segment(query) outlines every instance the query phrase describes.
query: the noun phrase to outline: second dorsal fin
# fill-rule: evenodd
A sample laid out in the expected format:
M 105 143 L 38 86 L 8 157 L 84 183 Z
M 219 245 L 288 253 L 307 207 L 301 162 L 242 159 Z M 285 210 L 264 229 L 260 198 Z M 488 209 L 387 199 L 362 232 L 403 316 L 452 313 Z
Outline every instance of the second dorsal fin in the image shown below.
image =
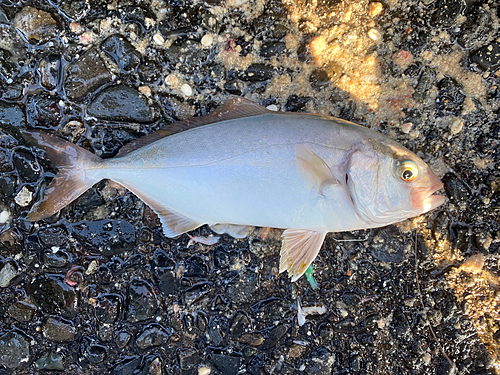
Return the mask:
M 213 123 L 247 117 L 260 115 L 270 112 L 266 108 L 254 102 L 244 98 L 237 97 L 231 99 L 222 106 L 211 113 L 200 117 L 196 117 L 170 124 L 162 128 L 157 131 L 137 139 L 122 147 L 116 157 L 122 157 L 144 146 L 171 135 Z

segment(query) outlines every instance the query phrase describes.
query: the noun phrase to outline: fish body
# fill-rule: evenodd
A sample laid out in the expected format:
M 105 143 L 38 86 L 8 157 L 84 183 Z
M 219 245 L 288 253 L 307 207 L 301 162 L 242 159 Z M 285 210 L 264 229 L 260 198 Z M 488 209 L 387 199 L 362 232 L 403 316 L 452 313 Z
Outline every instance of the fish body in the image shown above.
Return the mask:
M 306 114 L 272 112 L 251 102 L 240 99 L 204 119 L 200 118 L 194 128 L 168 136 L 160 132 L 146 137 L 117 158 L 103 160 L 83 149 L 45 133 L 31 132 L 26 136 L 46 150 L 61 171 L 47 189 L 49 193 L 30 212 L 28 219 L 39 220 L 51 215 L 75 199 L 93 184 L 103 179 L 110 179 L 129 189 L 154 209 L 161 219 L 166 237 L 174 237 L 205 224 L 211 225 L 218 233 L 227 232 L 237 237 L 244 236 L 246 226 L 285 228 L 279 271 L 287 270 L 294 281 L 301 276 L 318 253 L 326 233 L 384 226 L 426 212 L 444 202 L 444 197 L 432 195 L 442 184 L 423 161 L 408 150 L 381 134 L 364 127 L 334 117 Z

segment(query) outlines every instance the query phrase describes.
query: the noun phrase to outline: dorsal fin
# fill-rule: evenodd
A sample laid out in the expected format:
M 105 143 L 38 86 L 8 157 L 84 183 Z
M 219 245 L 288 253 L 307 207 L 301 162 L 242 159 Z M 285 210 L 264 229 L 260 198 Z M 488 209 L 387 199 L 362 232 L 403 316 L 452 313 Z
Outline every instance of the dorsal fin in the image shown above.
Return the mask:
M 237 97 L 231 99 L 219 108 L 207 115 L 189 119 L 170 124 L 162 128 L 157 131 L 137 139 L 122 147 L 116 157 L 122 157 L 142 147 L 168 136 L 185 131 L 213 123 L 247 117 L 260 115 L 270 112 L 266 108 L 254 102 L 244 98 Z

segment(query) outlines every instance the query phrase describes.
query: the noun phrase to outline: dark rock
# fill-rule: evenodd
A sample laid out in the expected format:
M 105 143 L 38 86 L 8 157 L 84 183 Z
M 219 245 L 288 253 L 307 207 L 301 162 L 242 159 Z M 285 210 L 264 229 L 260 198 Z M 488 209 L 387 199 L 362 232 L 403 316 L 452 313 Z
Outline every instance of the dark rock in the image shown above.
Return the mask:
M 46 249 L 42 254 L 42 260 L 44 265 L 48 267 L 54 267 L 58 268 L 65 267 L 68 263 L 70 257 L 66 251 L 58 249 L 54 247 L 54 248 L 50 249 Z
M 107 355 L 107 350 L 105 346 L 97 344 L 92 338 L 85 336 L 81 339 L 80 346 L 80 352 L 87 360 L 93 364 L 97 364 L 102 362 L 106 359 Z
M 110 342 L 113 340 L 115 332 L 114 330 L 114 326 L 110 324 L 105 324 L 98 327 L 98 338 L 102 341 L 106 342 Z
M 244 81 L 253 82 L 265 81 L 271 79 L 275 75 L 276 71 L 272 65 L 265 64 L 259 63 L 254 63 L 249 66 L 246 71 L 239 73 L 239 78 Z
M 457 40 L 458 44 L 468 50 L 482 45 L 486 43 L 491 33 L 491 21 L 492 23 L 490 12 L 482 8 L 476 8 L 474 7 L 472 11 L 466 14 L 467 21 L 460 26 L 461 31 Z
M 431 72 L 428 68 L 424 68 L 421 74 L 414 92 L 412 96 L 414 100 L 420 103 L 425 103 L 429 96 L 429 91 L 432 86 L 433 82 L 433 77 Z
M 6 172 L 10 172 L 14 170 L 14 164 L 13 164 L 11 156 L 10 151 L 4 150 L 5 149 L 0 149 L 0 172 L 4 173 Z
M 289 326 L 282 324 L 280 324 L 270 329 L 264 342 L 260 348 L 262 350 L 266 350 L 275 347 L 280 339 L 285 336 L 289 328 Z
M 351 292 L 347 292 L 342 295 L 342 300 L 346 305 L 351 306 L 357 306 L 361 303 L 362 299 L 360 295 L 356 293 Z
M 305 97 L 297 95 L 290 95 L 286 103 L 285 104 L 285 111 L 290 112 L 298 112 L 303 111 L 306 105 L 311 99 L 310 97 Z
M 124 307 L 123 300 L 122 296 L 118 294 L 102 294 L 97 297 L 96 302 L 96 307 L 95 311 L 96 317 L 100 323 L 116 323 L 122 316 Z
M 12 83 L 14 78 L 19 74 L 19 71 L 14 63 L 11 62 L 10 59 L 12 55 L 9 51 L 0 48 L 0 78 L 8 83 Z
M 327 72 L 323 69 L 315 69 L 311 74 L 309 78 L 309 82 L 310 82 L 312 88 L 316 90 L 319 90 L 329 85 L 330 83 L 330 78 Z
M 136 372 L 140 367 L 142 360 L 140 356 L 131 356 L 133 357 L 128 357 L 116 364 L 113 368 L 111 372 L 112 375 L 132 375 L 136 373 Z
M 214 348 L 212 348 L 207 351 L 207 358 L 210 363 L 220 372 L 225 375 L 236 375 L 238 372 L 240 364 L 241 364 L 242 358 L 235 353 L 230 353 Z
M 38 236 L 40 240 L 45 246 L 50 247 L 55 246 L 59 247 L 65 245 L 67 242 L 68 235 L 66 230 L 61 226 L 55 226 L 43 228 L 38 232 Z
M 237 79 L 230 79 L 225 82 L 224 86 L 224 90 L 233 95 L 240 96 L 244 87 L 244 83 Z
M 211 317 L 208 324 L 207 330 L 207 334 L 211 342 L 217 346 L 218 346 L 222 343 L 224 338 L 222 328 L 221 326 L 226 324 L 225 320 L 221 325 L 221 317 Z
M 125 220 L 111 220 L 105 219 L 100 221 L 76 223 L 70 226 L 70 233 L 85 246 L 90 251 L 108 256 L 119 254 L 134 247 L 136 243 L 136 235 L 134 226 Z
M 371 245 L 371 254 L 380 261 L 388 263 L 401 263 L 403 260 L 403 255 L 405 247 L 405 240 L 397 228 L 393 226 L 389 226 L 381 229 L 375 229 L 375 235 L 373 238 Z
M 145 328 L 142 332 L 136 339 L 136 343 L 139 348 L 143 349 L 147 349 L 153 347 L 167 344 L 169 340 L 170 336 L 169 332 L 161 325 L 156 323 L 153 323 Z
M 162 66 L 153 60 L 147 60 L 139 66 L 138 70 L 138 74 L 141 81 L 145 83 L 151 84 L 159 81 L 161 77 L 162 73 Z
M 19 175 L 23 181 L 32 182 L 37 181 L 41 173 L 41 169 L 37 161 L 32 153 L 28 149 L 24 148 L 19 148 L 13 153 L 12 157 L 13 163 Z
M 118 333 L 115 341 L 118 348 L 122 349 L 126 347 L 130 341 L 132 337 L 133 336 L 129 333 L 125 331 L 123 331 Z
M 493 70 L 497 69 L 500 65 L 500 43 L 494 42 L 482 47 L 471 54 L 471 61 L 476 63 L 482 68 L 486 70 Z
M 61 72 L 61 65 L 60 56 L 54 55 L 50 55 L 42 59 L 39 65 L 38 70 L 40 77 L 40 82 L 42 86 L 48 90 L 54 90 L 58 85 L 60 80 Z
M 73 316 L 76 312 L 78 305 L 79 296 L 76 291 L 65 282 L 65 278 L 63 275 L 53 274 L 40 274 L 42 275 L 35 276 L 27 286 L 27 290 L 32 301 L 36 304 L 41 307 L 44 312 L 51 314 L 61 314 L 64 316 Z
M 239 337 L 238 341 L 244 344 L 250 345 L 255 347 L 259 346 L 263 343 L 265 338 L 263 334 L 259 332 L 253 332 L 251 333 L 247 333 L 243 334 Z
M 269 42 L 265 42 L 261 45 L 260 50 L 260 56 L 268 58 L 273 56 L 277 56 L 283 53 L 286 49 L 286 45 L 284 42 L 276 41 L 271 41 Z
M 200 277 L 202 278 L 208 276 L 208 268 L 205 261 L 201 258 L 197 256 L 193 256 L 186 260 L 184 266 L 184 277 Z
M 112 80 L 111 75 L 108 71 L 99 55 L 95 49 L 90 49 L 78 59 L 67 66 L 64 87 L 69 98 L 71 99 L 80 100 L 88 94 L 92 94 L 98 88 Z
M 30 347 L 29 340 L 22 334 L 16 331 L 9 331 L 0 336 L 0 365 L 11 369 L 15 369 L 30 361 Z
M 336 332 L 349 333 L 353 333 L 355 330 L 355 324 L 352 320 L 348 319 L 344 320 L 339 322 L 340 323 L 335 324 L 333 328 L 335 333 Z
M 438 27 L 452 27 L 455 23 L 455 21 L 458 15 L 462 14 L 466 6 L 465 0 L 438 0 L 435 5 L 436 11 L 433 16 L 431 20 L 431 25 Z
M 200 70 L 200 66 L 204 65 L 209 55 L 209 50 L 203 48 L 201 43 L 188 39 L 178 45 L 174 44 L 165 51 L 165 57 L 171 64 L 176 69 L 185 74 L 194 74 Z
M 306 361 L 308 362 L 307 369 L 308 374 L 315 375 L 329 374 L 332 373 L 335 362 L 335 354 L 330 352 L 329 350 L 324 347 L 319 347 L 311 353 L 310 360 Z
M 102 120 L 115 121 L 120 121 L 146 123 L 152 122 L 158 118 L 159 114 L 155 107 L 151 107 L 146 98 L 140 95 L 139 91 L 127 86 L 122 85 L 118 85 L 106 88 L 95 100 L 93 100 L 86 110 L 88 114 Z
M 8 174 L 4 172 L 3 172 L 1 173 L 0 174 L 0 196 L 8 197 L 12 197 L 13 196 L 17 189 L 17 176 L 13 174 Z
M 26 113 L 28 121 L 31 126 L 51 129 L 52 128 L 57 128 L 61 122 L 63 113 L 59 103 L 61 100 L 58 96 L 53 96 L 45 92 L 44 93 L 36 94 L 29 97 L 26 103 Z
M 156 294 L 152 286 L 146 281 L 136 279 L 131 282 L 128 289 L 127 302 L 127 309 L 126 320 L 131 323 L 134 323 L 153 318 L 159 306 L 159 302 Z
M 65 370 L 65 368 L 62 355 L 54 351 L 50 351 L 47 355 L 43 356 L 36 361 L 36 365 L 39 370 L 50 370 L 61 371 Z
M 450 227 L 451 221 L 449 215 L 445 211 L 441 211 L 436 217 L 433 223 L 432 228 L 432 235 L 436 241 L 444 240 L 449 241 L 450 237 Z
M 58 8 L 65 16 L 75 21 L 80 19 L 86 15 L 90 8 L 91 3 L 84 0 L 75 0 L 73 1 L 65 1 L 61 2 Z
M 466 202 L 469 198 L 471 194 L 470 188 L 460 179 L 453 173 L 449 172 L 443 176 L 442 181 L 444 184 L 444 188 L 446 192 L 447 196 L 450 200 L 450 201 L 455 203 Z
M 22 301 L 18 301 L 10 305 L 9 306 L 7 311 L 10 317 L 20 322 L 27 322 L 31 321 L 35 313 L 36 307 L 31 304 Z
M 141 54 L 134 48 L 132 44 L 121 35 L 117 34 L 112 35 L 102 42 L 101 49 L 109 55 L 115 62 L 121 70 L 127 73 L 135 70 L 139 65 L 141 61 Z
M 453 114 L 457 115 L 461 112 L 465 98 L 465 96 L 462 92 L 462 87 L 458 84 L 456 80 L 450 77 L 446 77 L 438 82 L 438 86 L 439 92 L 436 98 L 436 107 L 440 113 L 440 114 L 444 115 Z
M 177 352 L 177 359 L 181 370 L 188 370 L 192 368 L 197 365 L 200 361 L 200 358 L 198 353 L 197 350 L 191 347 L 182 347 L 184 348 L 180 348 Z
M 15 104 L 7 104 L 0 101 L 0 126 L 5 129 L 12 127 L 16 128 L 21 127 L 25 127 L 26 123 L 24 115 L 22 110 L 19 105 Z
M 142 3 L 141 5 L 137 4 L 120 7 L 120 11 L 123 21 L 130 23 L 134 22 L 140 24 L 143 29 L 147 31 L 151 30 L 155 25 L 155 23 L 146 22 L 147 17 L 148 18 L 156 21 L 156 16 L 155 12 L 151 8 L 151 4 L 147 3 Z
M 247 314 L 241 311 L 238 311 L 235 315 L 234 317 L 230 328 L 230 332 L 231 336 L 235 339 L 239 337 L 242 333 L 250 329 L 251 328 L 251 324 L 250 319 L 247 315 Z
M 159 290 L 163 295 L 168 296 L 172 295 L 176 293 L 178 289 L 178 282 L 177 277 L 175 272 L 176 268 L 175 262 L 162 250 L 156 250 L 154 254 L 153 259 L 151 264 L 157 286 Z
M 50 13 L 40 10 L 30 6 L 26 6 L 18 13 L 16 15 L 13 22 L 13 25 L 18 32 L 31 44 L 40 45 L 58 37 L 60 31 L 57 23 Z
M 9 20 L 7 16 L 3 10 L 4 9 L 0 8 L 0 24 L 4 24 L 7 25 L 9 24 Z
M 49 340 L 55 342 L 61 343 L 70 342 L 74 340 L 77 332 L 72 322 L 52 318 L 48 318 L 42 328 L 42 332 L 44 337 Z

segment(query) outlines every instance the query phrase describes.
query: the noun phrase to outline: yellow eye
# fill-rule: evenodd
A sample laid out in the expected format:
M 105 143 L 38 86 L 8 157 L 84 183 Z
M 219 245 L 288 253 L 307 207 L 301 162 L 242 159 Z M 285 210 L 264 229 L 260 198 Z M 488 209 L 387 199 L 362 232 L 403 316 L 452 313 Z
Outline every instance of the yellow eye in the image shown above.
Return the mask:
M 415 163 L 411 161 L 407 160 L 402 162 L 400 167 L 399 168 L 399 175 L 402 180 L 406 182 L 411 182 L 415 180 L 417 178 L 418 174 L 418 169 Z

